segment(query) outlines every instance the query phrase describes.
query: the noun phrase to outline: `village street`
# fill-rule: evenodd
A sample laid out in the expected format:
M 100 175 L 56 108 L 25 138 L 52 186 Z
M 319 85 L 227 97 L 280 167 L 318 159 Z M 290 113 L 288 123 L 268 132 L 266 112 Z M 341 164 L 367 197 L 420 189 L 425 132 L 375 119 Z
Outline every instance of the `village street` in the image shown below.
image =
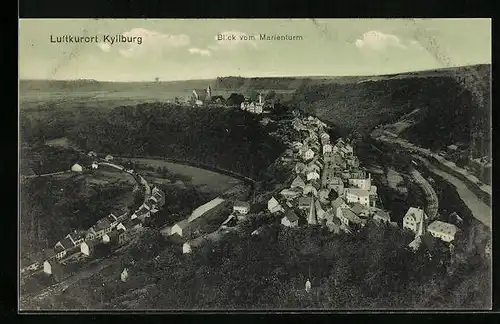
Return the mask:
M 436 193 L 433 188 L 427 180 L 416 170 L 412 168 L 410 173 L 413 178 L 419 185 L 423 190 L 425 194 L 427 202 L 427 205 L 425 209 L 428 216 L 430 220 L 434 220 L 438 217 L 437 212 L 438 214 L 438 198 Z

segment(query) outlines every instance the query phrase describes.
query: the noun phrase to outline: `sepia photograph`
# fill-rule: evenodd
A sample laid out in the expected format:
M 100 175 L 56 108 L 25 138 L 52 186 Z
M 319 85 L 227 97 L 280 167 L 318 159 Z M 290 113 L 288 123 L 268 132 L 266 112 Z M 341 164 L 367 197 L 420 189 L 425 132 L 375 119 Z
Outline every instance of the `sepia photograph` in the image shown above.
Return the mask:
M 19 19 L 18 232 L 18 311 L 101 311 L 222 311 L 226 312 L 492 310 L 492 278 L 491 19 L 402 19 Z

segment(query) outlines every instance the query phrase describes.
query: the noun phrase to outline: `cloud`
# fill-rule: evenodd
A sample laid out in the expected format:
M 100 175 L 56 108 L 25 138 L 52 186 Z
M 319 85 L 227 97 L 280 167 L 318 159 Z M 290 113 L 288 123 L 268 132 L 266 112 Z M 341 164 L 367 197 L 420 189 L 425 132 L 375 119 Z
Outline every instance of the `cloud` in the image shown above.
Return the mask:
M 190 43 L 190 39 L 188 35 L 182 34 L 172 35 L 142 28 L 134 28 L 121 34 L 128 41 L 124 42 L 113 42 L 113 39 L 118 35 L 112 35 L 102 43 L 98 44 L 99 48 L 105 52 L 109 52 L 116 49 L 123 57 L 130 57 L 148 55 L 160 55 L 167 51 L 188 46 Z
M 390 34 L 385 34 L 381 32 L 377 31 L 370 31 L 363 34 L 361 38 L 355 41 L 355 45 L 360 49 L 372 50 L 379 51 L 384 50 L 388 48 L 396 48 L 405 49 L 407 48 L 397 36 Z
M 209 56 L 211 55 L 211 51 L 207 49 L 191 48 L 188 49 L 189 53 L 194 54 L 198 54 L 202 56 Z
M 257 48 L 257 43 L 251 39 L 250 35 L 240 31 L 225 31 L 221 32 L 214 36 L 215 44 L 208 46 L 208 48 L 214 51 L 223 50 L 234 50 L 245 47 L 250 48 Z
M 107 43 L 98 43 L 97 45 L 102 51 L 106 52 L 110 52 L 111 50 L 111 46 Z

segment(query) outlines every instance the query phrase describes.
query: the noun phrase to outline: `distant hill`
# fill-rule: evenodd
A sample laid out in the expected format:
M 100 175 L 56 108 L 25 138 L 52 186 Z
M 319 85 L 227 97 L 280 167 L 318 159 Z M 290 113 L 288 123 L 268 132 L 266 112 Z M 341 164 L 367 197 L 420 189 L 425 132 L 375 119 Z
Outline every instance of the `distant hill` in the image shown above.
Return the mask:
M 305 85 L 296 90 L 289 104 L 319 117 L 337 126 L 350 131 L 354 130 L 366 134 L 381 124 L 393 123 L 406 114 L 414 112 L 412 118 L 416 122 L 406 129 L 401 135 L 426 147 L 441 146 L 447 143 L 456 142 L 468 143 L 472 134 L 477 134 L 486 142 L 490 136 L 489 128 L 490 110 L 490 77 L 491 65 L 476 65 L 471 66 L 438 70 L 406 73 L 365 78 L 353 83 L 331 83 L 315 85 Z M 487 143 L 480 144 L 486 151 Z

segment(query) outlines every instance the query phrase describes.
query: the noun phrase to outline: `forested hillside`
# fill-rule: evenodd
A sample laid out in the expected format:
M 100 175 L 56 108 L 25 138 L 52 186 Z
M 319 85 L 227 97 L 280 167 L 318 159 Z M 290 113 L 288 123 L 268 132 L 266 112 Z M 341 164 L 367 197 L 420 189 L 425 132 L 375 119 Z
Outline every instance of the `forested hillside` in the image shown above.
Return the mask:
M 222 108 L 218 109 L 204 109 L 158 103 L 133 106 L 124 106 L 105 111 L 85 110 L 52 115 L 53 119 L 45 119 L 41 121 L 35 121 L 21 116 L 21 129 L 22 139 L 28 142 L 38 142 L 52 138 L 65 136 L 80 148 L 118 155 L 135 156 L 159 156 L 192 161 L 230 170 L 249 176 L 255 177 L 281 154 L 284 149 L 283 144 L 272 138 L 258 120 L 257 116 L 242 111 Z
M 417 110 L 416 123 L 405 130 L 401 135 L 425 147 L 437 148 L 455 142 L 470 143 L 471 131 L 479 138 L 477 150 L 487 155 L 489 148 L 490 128 L 490 64 L 465 67 L 376 77 L 370 80 L 354 83 L 332 83 L 316 85 L 302 85 L 295 93 L 292 100 L 289 104 L 313 114 L 342 128 L 368 133 L 380 124 L 394 123 L 402 116 Z

